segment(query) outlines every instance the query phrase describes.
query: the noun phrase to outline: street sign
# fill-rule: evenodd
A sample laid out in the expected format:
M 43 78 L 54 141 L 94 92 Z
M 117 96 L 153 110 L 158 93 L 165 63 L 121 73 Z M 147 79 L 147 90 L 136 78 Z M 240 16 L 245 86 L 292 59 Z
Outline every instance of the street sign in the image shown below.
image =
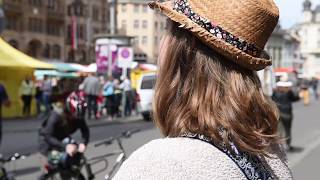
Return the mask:
M 131 47 L 119 47 L 118 50 L 118 66 L 122 68 L 130 68 L 133 61 L 134 54 L 133 52 L 133 48 Z

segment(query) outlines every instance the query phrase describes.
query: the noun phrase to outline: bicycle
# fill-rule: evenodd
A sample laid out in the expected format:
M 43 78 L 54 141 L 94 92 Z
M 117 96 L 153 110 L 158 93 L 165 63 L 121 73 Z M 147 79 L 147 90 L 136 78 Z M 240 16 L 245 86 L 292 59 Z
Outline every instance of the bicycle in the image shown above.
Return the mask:
M 27 158 L 26 157 L 25 155 L 21 155 L 18 153 L 16 153 L 12 155 L 7 158 L 2 157 L 2 155 L 0 155 L 0 180 L 13 180 L 15 179 L 14 174 L 13 172 L 8 172 L 4 166 L 5 164 L 18 160 Z
M 81 171 L 82 170 L 84 166 L 88 176 L 87 179 L 89 180 L 93 180 L 94 178 L 94 174 L 92 173 L 91 166 L 87 161 L 86 156 L 85 158 L 84 154 L 79 152 L 72 156 L 72 157 L 67 154 L 66 152 L 52 151 L 51 151 L 48 156 L 48 163 L 44 165 L 44 169 L 46 170 L 46 173 L 42 174 L 39 179 L 40 180 L 53 180 L 57 179 L 68 180 L 87 180 Z M 73 144 L 78 145 L 73 139 L 67 138 L 64 140 L 64 144 Z M 59 174 L 60 178 L 57 178 Z
M 105 175 L 105 180 L 110 180 L 113 176 L 116 171 L 128 157 L 122 143 L 122 138 L 130 138 L 132 135 L 141 131 L 140 129 L 134 129 L 136 130 L 132 130 L 126 131 L 115 137 L 111 137 L 96 144 L 93 146 L 98 147 L 103 145 L 107 146 L 111 145 L 115 141 L 116 141 L 119 148 L 119 150 L 99 156 L 95 157 L 90 159 L 90 161 L 94 161 L 90 164 L 96 164 L 103 161 L 107 164 L 106 165 L 104 169 L 107 169 L 108 165 L 108 161 L 107 158 L 112 156 L 116 156 L 117 154 L 116 162 L 111 168 L 111 169 L 107 175 Z

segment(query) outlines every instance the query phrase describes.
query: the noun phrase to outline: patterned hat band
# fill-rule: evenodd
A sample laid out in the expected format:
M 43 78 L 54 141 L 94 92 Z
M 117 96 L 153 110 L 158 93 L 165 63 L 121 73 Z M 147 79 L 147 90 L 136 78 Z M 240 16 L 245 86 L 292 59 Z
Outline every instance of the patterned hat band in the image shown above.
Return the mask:
M 259 54 L 263 51 L 262 50 L 254 45 L 249 43 L 244 40 L 239 38 L 227 31 L 222 28 L 215 23 L 201 16 L 193 11 L 188 2 L 188 0 L 175 0 L 174 3 L 174 10 L 186 16 L 191 20 L 209 32 L 214 36 L 222 40 L 228 44 L 233 46 L 242 51 L 252 56 L 257 57 L 261 55 Z

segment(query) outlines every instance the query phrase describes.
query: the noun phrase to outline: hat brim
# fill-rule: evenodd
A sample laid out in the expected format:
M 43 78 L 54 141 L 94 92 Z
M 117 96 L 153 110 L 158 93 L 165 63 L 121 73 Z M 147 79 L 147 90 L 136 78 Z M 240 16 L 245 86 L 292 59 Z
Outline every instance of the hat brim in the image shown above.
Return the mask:
M 227 43 L 213 35 L 205 29 L 200 26 L 194 22 L 186 16 L 174 10 L 173 7 L 172 1 L 160 2 L 155 1 L 149 3 L 150 8 L 155 10 L 159 10 L 163 14 L 173 21 L 179 23 L 184 28 L 190 31 L 200 40 L 207 45 L 213 49 L 227 58 L 240 65 L 245 68 L 252 70 L 257 70 L 255 71 L 261 70 L 268 66 L 273 65 L 267 53 L 264 50 L 259 57 L 255 57 L 248 54 Z

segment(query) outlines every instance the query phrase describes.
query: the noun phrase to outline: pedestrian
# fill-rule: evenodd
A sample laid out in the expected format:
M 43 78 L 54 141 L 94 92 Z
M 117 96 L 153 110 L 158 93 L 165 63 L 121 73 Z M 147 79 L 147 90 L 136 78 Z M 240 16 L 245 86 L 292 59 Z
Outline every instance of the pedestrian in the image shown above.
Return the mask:
M 37 115 L 39 115 L 42 111 L 43 101 L 42 96 L 42 92 L 41 85 L 38 81 L 38 83 L 36 83 L 35 91 L 35 95 L 36 105 Z
M 277 87 L 272 96 L 272 98 L 276 103 L 280 113 L 280 130 L 284 131 L 279 133 L 284 134 L 282 135 L 286 140 L 286 144 L 285 149 L 288 151 L 292 151 L 295 149 L 291 146 L 292 138 L 291 131 L 293 118 L 293 114 L 292 103 L 297 101 L 301 98 L 293 92 L 292 87 L 293 83 L 289 81 L 279 81 L 281 82 L 277 82 Z
M 303 102 L 305 106 L 308 106 L 310 103 L 309 87 L 310 83 L 308 79 L 304 78 L 301 83 L 301 93 L 303 98 Z
M 119 86 L 120 86 L 120 83 L 118 79 L 114 79 L 113 81 L 114 87 L 114 103 L 115 101 L 114 108 L 114 112 L 117 117 L 121 117 L 121 113 L 120 108 L 122 97 L 122 92 Z
M 112 120 L 115 114 L 115 95 L 114 93 L 115 89 L 113 81 L 113 77 L 109 77 L 107 82 L 104 84 L 103 89 L 103 95 L 105 98 L 105 108 L 107 109 L 108 119 L 108 120 Z
M 52 81 L 49 77 L 48 75 L 44 75 L 44 79 L 43 79 L 41 91 L 42 91 L 42 100 L 45 107 L 45 112 L 48 113 L 51 111 L 51 100 L 52 92 L 53 88 Z
M 153 117 L 158 127 L 166 138 L 154 140 L 133 153 L 122 166 L 113 179 L 117 180 L 152 179 L 199 179 L 203 180 L 222 179 L 293 179 L 277 136 L 278 112 L 276 106 L 263 92 L 260 81 L 256 72 L 272 64 L 270 60 L 262 57 L 262 50 L 278 22 L 278 8 L 272 0 L 216 0 L 212 1 L 204 0 L 175 0 L 163 2 L 154 1 L 149 4 L 153 9 L 158 10 L 170 19 L 167 22 L 167 31 L 161 41 L 158 63 L 158 71 L 153 104 Z
M 124 79 L 122 83 L 121 82 L 120 87 L 124 93 L 123 93 L 125 98 L 123 102 L 125 103 L 123 105 L 124 109 L 124 114 L 126 117 L 131 115 L 132 109 L 132 102 L 133 98 L 132 97 L 132 93 L 131 82 L 128 77 L 124 77 Z
M 98 108 L 97 99 L 101 89 L 99 78 L 95 76 L 95 73 L 90 73 L 89 76 L 84 79 L 83 85 L 83 89 L 87 97 L 88 113 L 88 119 L 91 119 L 92 111 L 96 120 L 97 118 L 98 120 L 97 114 Z
M 31 112 L 31 105 L 32 99 L 34 92 L 34 84 L 30 77 L 28 75 L 22 82 L 20 88 L 20 96 L 23 103 L 22 114 L 24 116 L 30 116 Z
M 312 87 L 314 95 L 316 100 L 318 100 L 319 97 L 318 92 L 318 79 L 317 78 L 313 78 L 312 81 Z
M 2 138 L 2 105 L 6 106 L 4 107 L 8 107 L 10 106 L 10 102 L 9 98 L 7 94 L 7 92 L 4 86 L 0 83 L 0 144 L 1 146 Z

